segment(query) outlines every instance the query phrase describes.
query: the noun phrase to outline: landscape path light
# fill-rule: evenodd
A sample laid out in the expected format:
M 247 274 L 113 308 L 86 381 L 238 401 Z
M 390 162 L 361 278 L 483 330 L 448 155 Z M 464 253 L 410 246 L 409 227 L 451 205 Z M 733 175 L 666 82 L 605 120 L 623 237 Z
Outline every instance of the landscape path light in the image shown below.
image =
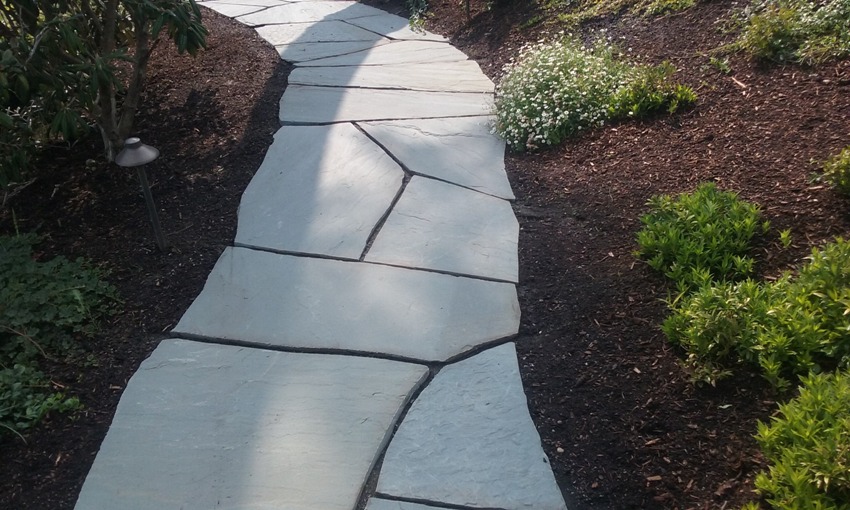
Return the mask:
M 136 137 L 132 137 L 125 140 L 124 146 L 115 159 L 116 164 L 124 168 L 136 167 L 139 179 L 141 185 L 150 219 L 154 232 L 156 243 L 160 251 L 165 251 L 167 244 L 159 222 L 158 216 L 148 181 L 144 166 L 158 158 L 160 153 L 157 149 L 148 145 L 142 143 L 140 139 Z

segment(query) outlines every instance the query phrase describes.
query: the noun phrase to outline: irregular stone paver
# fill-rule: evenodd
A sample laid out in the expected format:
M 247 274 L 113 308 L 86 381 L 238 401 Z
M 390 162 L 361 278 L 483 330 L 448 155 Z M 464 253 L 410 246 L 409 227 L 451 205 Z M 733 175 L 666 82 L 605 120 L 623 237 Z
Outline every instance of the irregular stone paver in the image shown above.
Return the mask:
M 267 7 L 277 6 L 290 2 L 294 0 L 197 0 L 198 5 L 206 5 L 211 3 L 216 4 L 224 4 L 243 5 Z
M 330 56 L 341 55 L 356 51 L 377 47 L 388 43 L 388 41 L 377 41 L 373 42 L 359 41 L 345 42 L 307 43 L 302 44 L 298 43 L 278 46 L 275 48 L 282 59 L 294 63 L 300 63 Z
M 514 285 L 371 264 L 281 255 L 239 248 L 227 248 L 208 278 L 205 287 L 175 328 L 175 333 L 251 342 L 262 345 L 381 353 L 419 360 L 443 361 L 484 343 L 515 334 L 518 329 L 520 312 Z
M 240 4 L 229 2 L 222 2 L 215 1 L 211 2 L 206 2 L 200 5 L 213 10 L 225 16 L 234 17 L 244 15 L 261 11 L 266 9 L 266 6 L 246 4 Z
M 350 67 L 296 67 L 289 76 L 289 84 L 326 86 L 403 89 L 452 92 L 471 92 L 494 93 L 494 84 L 482 74 L 477 63 L 470 60 L 453 62 Z
M 243 194 L 238 216 L 236 243 L 291 252 L 318 254 L 355 260 L 359 259 L 374 228 L 389 209 L 402 185 L 404 174 L 401 168 L 381 149 L 350 123 L 326 126 L 285 126 L 277 132 L 261 166 Z
M 321 59 L 308 63 L 301 64 L 307 66 L 349 66 L 409 64 L 445 62 L 455 62 L 468 60 L 465 54 L 448 44 L 439 42 L 421 41 L 395 41 L 390 44 L 364 51 L 340 56 Z
M 428 370 L 424 366 L 358 357 L 285 353 L 166 339 L 128 382 L 114 419 L 78 499 L 76 510 L 132 509 L 137 510 L 209 510 L 217 507 L 238 510 L 298 508 L 351 510 L 355 506 L 362 487 L 401 410 Z
M 365 260 L 407 267 L 415 267 L 516 282 L 518 278 L 517 244 L 519 225 L 508 201 L 442 182 L 422 177 L 413 177 L 371 246 Z
M 388 37 L 392 39 L 409 40 L 426 40 L 447 42 L 448 40 L 443 36 L 424 31 L 417 31 L 411 30 L 409 20 L 402 17 L 390 14 L 382 14 L 384 15 L 356 19 L 351 21 L 352 24 L 359 26 Z
M 470 117 L 468 118 L 411 120 L 384 122 L 370 122 L 359 124 L 364 130 L 404 164 L 412 172 L 433 177 L 451 182 L 509 200 L 514 198 L 505 170 L 504 162 L 505 142 L 490 132 L 491 117 Z
M 251 26 L 274 24 L 303 23 L 309 23 L 323 21 L 353 19 L 368 16 L 385 15 L 384 11 L 351 1 L 300 1 L 269 8 L 263 11 L 238 17 L 238 21 Z
M 313 23 L 297 23 L 278 25 L 268 25 L 259 27 L 255 30 L 263 39 L 275 46 L 280 45 L 298 43 L 312 43 L 327 42 L 378 41 L 384 38 L 380 35 L 338 20 Z
M 418 91 L 321 87 L 291 85 L 285 91 L 280 103 L 280 119 L 283 124 L 322 124 L 340 122 L 399 119 L 471 116 L 487 115 L 492 109 L 493 98 L 491 94 L 433 92 Z
M 415 503 L 396 501 L 378 498 L 371 498 L 366 506 L 366 510 L 421 510 L 444 509 L 445 507 L 419 504 Z
M 519 372 L 515 348 L 512 343 L 490 349 L 468 359 L 442 369 L 414 402 L 392 440 L 385 456 L 377 487 L 379 493 L 399 497 L 475 507 L 494 507 L 508 509 L 565 510 L 565 504 L 540 443 L 540 438 L 530 418 Z

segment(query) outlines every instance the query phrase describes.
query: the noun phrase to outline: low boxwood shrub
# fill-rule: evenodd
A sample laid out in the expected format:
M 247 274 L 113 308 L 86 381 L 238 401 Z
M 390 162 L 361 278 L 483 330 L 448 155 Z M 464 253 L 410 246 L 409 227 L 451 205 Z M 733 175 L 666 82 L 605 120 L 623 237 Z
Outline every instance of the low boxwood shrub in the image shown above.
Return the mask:
M 620 59 L 615 48 L 601 39 L 589 47 L 569 35 L 553 42 L 542 42 L 522 49 L 518 60 L 508 65 L 496 91 L 495 112 L 496 120 L 495 131 L 506 140 L 509 147 L 516 151 L 532 150 L 545 146 L 557 144 L 586 130 L 620 118 L 638 118 L 665 110 L 672 112 L 695 101 L 696 97 L 692 90 L 683 86 L 669 85 L 667 81 L 674 69 L 669 63 L 658 67 L 632 66 Z
M 779 408 L 779 413 L 768 423 L 759 422 L 756 438 L 770 464 L 768 470 L 757 475 L 755 482 L 756 489 L 772 508 L 784 510 L 850 510 L 850 375 L 846 371 L 833 374 L 812 374 L 803 378 L 799 396 Z M 759 506 L 753 502 L 744 509 L 756 510 Z
M 682 293 L 713 281 L 740 280 L 753 272 L 754 260 L 749 254 L 751 250 L 751 241 L 756 233 L 767 229 L 768 223 L 761 221 L 761 212 L 757 205 L 741 200 L 735 193 L 719 190 L 714 183 L 702 183 L 691 193 L 684 193 L 677 196 L 663 195 L 652 197 L 648 204 L 651 211 L 640 218 L 644 226 L 637 236 L 639 248 L 636 255 L 647 261 L 649 265 L 677 283 Z

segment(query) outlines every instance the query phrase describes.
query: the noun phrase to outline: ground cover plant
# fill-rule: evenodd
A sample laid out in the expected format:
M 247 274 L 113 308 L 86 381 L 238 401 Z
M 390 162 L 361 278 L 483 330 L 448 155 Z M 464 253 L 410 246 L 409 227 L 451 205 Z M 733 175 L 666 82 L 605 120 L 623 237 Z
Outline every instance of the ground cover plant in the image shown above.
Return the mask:
M 850 373 L 844 371 L 827 374 L 812 374 L 802 379 L 800 394 L 789 402 L 779 406 L 779 413 L 767 423 L 759 422 L 757 439 L 770 463 L 769 469 L 758 474 L 755 484 L 758 491 L 773 508 L 782 510 L 801 509 L 844 510 L 850 507 Z M 750 502 L 743 510 L 757 510 L 760 506 Z
M 514 206 L 521 225 L 519 297 L 523 314 L 517 346 L 530 409 L 556 477 L 572 510 L 738 508 L 757 498 L 754 479 L 770 465 L 754 437 L 757 421 L 769 422 L 780 397 L 758 372 L 738 371 L 716 385 L 695 386 L 681 364 L 682 355 L 657 327 L 667 315 L 668 281 L 632 256 L 649 197 L 693 191 L 702 182 L 711 181 L 761 207 L 774 232 L 788 231 L 788 249 L 774 249 L 775 237 L 755 238 L 755 278 L 768 281 L 793 268 L 816 247 L 850 232 L 846 198 L 826 184 L 810 181 L 825 158 L 848 146 L 850 63 L 840 59 L 813 67 L 764 66 L 743 53 L 711 53 L 737 40 L 738 31 L 723 31 L 742 4 L 727 0 L 714 0 L 675 14 L 656 17 L 616 15 L 589 22 L 588 34 L 604 28 L 615 43 L 642 64 L 674 63 L 677 80 L 693 86 L 699 103 L 679 114 L 606 125 L 545 151 L 507 154 L 506 164 L 517 199 Z M 128 378 L 186 310 L 233 233 L 239 197 L 279 125 L 277 108 L 285 82 L 285 66 L 276 67 L 277 53 L 251 31 L 204 11 L 204 22 L 210 29 L 208 48 L 194 60 L 159 51 L 152 59 L 136 134 L 164 154 L 149 170 L 163 226 L 173 247 L 167 254 L 155 250 L 135 177 L 99 163 L 86 167 L 86 160 L 100 157 L 99 140 L 79 143 L 72 152 L 51 148 L 38 181 L 6 198 L 0 214 L 0 231 L 14 234 L 13 208 L 21 231 L 39 230 L 43 255 L 85 256 L 108 268 L 126 303 L 87 344 L 98 365 L 79 371 L 54 372 L 51 378 L 79 397 L 83 409 L 74 415 L 54 413 L 24 433 L 27 443 L 10 434 L 0 445 L 0 508 L 70 510 Z M 425 28 L 445 35 L 498 83 L 503 68 L 523 45 L 549 39 L 565 28 L 553 13 L 532 1 L 487 2 L 472 0 L 470 17 L 458 0 L 431 0 Z M 404 8 L 401 0 L 373 1 L 383 9 Z
M 644 227 L 637 235 L 638 250 L 636 254 L 647 261 L 650 266 L 676 283 L 680 295 L 710 282 L 740 280 L 752 274 L 755 261 L 751 255 L 753 238 L 758 232 L 765 233 L 769 227 L 769 222 L 761 220 L 761 212 L 758 206 L 739 199 L 734 192 L 720 191 L 714 183 L 702 183 L 694 192 L 681 194 L 677 197 L 666 195 L 652 197 L 648 203 L 650 211 L 640 218 Z
M 740 47 L 760 58 L 782 62 L 787 61 L 801 62 L 810 64 L 850 55 L 850 0 L 827 0 L 820 2 L 809 0 L 758 0 L 746 7 L 748 13 L 739 42 Z
M 828 159 L 823 166 L 823 173 L 821 178 L 839 191 L 846 195 L 850 195 L 850 145 Z
M 95 333 L 99 320 L 113 310 L 116 290 L 103 280 L 103 275 L 81 259 L 72 262 L 60 256 L 47 261 L 34 260 L 32 250 L 38 239 L 31 235 L 17 235 L 12 237 L 0 236 L 0 435 L 4 432 L 18 434 L 33 426 L 49 412 L 76 410 L 80 406 L 78 398 L 65 395 L 51 384 L 40 368 L 47 361 L 70 357 L 80 351 L 80 344 Z
M 571 35 L 560 34 L 554 41 L 538 43 L 521 49 L 517 61 L 508 65 L 496 91 L 495 111 L 497 132 L 514 151 L 532 150 L 557 144 L 584 131 L 611 121 L 628 118 L 643 118 L 662 110 L 672 113 L 695 102 L 696 94 L 687 86 L 667 82 L 675 70 L 672 65 L 666 62 L 658 66 L 637 66 L 628 64 L 614 46 L 604 39 L 598 39 L 588 47 Z

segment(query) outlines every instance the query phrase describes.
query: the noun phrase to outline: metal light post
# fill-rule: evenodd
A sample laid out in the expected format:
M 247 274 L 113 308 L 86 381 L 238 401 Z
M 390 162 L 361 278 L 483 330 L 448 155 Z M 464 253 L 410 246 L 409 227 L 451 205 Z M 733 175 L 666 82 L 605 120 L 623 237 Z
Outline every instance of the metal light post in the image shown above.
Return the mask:
M 139 179 L 145 199 L 148 212 L 153 229 L 157 245 L 160 251 L 165 251 L 167 244 L 159 222 L 158 216 L 144 167 L 147 164 L 157 159 L 160 153 L 156 148 L 141 143 L 140 139 L 136 137 L 126 139 L 122 151 L 116 156 L 115 161 L 119 166 L 127 168 L 136 166 Z

